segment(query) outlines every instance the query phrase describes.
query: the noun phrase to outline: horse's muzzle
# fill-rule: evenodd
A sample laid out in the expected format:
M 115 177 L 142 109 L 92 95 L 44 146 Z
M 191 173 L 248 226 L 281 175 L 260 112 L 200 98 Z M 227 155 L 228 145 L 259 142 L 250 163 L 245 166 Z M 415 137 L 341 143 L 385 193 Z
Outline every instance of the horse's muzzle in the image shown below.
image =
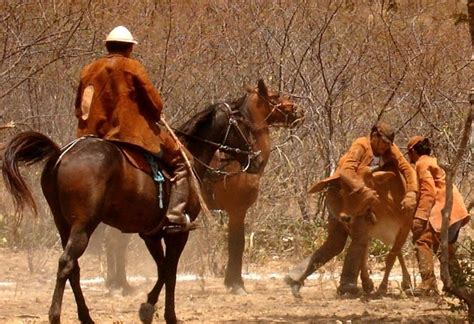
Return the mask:
M 252 157 L 251 156 L 251 160 L 249 166 L 246 171 L 248 173 L 256 174 L 260 172 L 263 166 L 263 159 L 260 154 L 260 152 L 257 152 L 259 153 Z

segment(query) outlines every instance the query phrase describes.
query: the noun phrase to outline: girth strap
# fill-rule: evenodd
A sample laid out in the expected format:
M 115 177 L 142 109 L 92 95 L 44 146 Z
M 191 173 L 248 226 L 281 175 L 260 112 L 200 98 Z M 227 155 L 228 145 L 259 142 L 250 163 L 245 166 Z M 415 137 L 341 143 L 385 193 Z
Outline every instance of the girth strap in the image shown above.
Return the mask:
M 163 174 L 156 160 L 156 157 L 149 153 L 145 152 L 145 157 L 151 168 L 152 176 L 153 180 L 159 184 L 159 197 L 158 195 L 159 205 L 160 209 L 163 209 L 164 206 L 163 201 L 163 185 L 165 181 L 164 175 Z
M 56 161 L 54 168 L 57 168 L 65 154 L 70 150 L 80 141 L 84 139 L 93 137 L 98 139 L 101 140 L 103 140 L 93 135 L 85 135 L 70 142 L 61 148 L 61 153 L 57 160 Z

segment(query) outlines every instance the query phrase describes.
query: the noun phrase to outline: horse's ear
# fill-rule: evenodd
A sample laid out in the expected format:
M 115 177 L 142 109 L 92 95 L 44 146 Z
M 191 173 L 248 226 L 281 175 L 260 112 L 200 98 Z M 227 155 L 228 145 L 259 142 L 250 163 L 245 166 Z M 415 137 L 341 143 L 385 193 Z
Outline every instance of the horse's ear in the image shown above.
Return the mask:
M 264 97 L 268 97 L 268 89 L 263 79 L 260 79 L 258 82 L 258 91 L 260 95 Z

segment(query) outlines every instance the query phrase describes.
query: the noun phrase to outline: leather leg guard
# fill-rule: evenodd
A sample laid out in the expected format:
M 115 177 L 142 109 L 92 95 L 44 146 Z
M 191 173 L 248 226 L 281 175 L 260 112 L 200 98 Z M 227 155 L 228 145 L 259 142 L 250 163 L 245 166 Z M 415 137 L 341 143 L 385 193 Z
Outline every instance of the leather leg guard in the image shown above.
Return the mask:
M 188 175 L 188 171 L 185 165 L 180 163 L 177 167 L 174 172 L 175 177 L 171 187 L 170 199 L 166 216 L 171 223 L 180 224 L 186 224 L 185 210 L 188 199 L 189 193 L 189 185 L 187 177 Z

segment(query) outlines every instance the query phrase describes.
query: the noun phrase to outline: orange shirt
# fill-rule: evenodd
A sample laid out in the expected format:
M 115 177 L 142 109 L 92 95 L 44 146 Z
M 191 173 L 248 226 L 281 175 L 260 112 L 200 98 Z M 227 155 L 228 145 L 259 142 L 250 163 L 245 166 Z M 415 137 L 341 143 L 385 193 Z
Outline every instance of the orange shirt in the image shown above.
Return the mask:
M 374 155 L 371 148 L 370 141 L 370 137 L 362 137 L 355 140 L 348 151 L 340 160 L 336 174 L 339 173 L 341 179 L 353 189 L 357 189 L 363 187 L 364 183 L 359 174 L 360 170 L 369 166 L 370 166 L 374 159 Z M 389 149 L 384 155 L 380 157 L 380 165 L 389 163 L 399 170 L 406 182 L 406 192 L 411 191 L 418 192 L 418 187 L 416 173 L 395 144 L 392 144 Z
M 420 189 L 420 195 L 418 205 L 414 217 L 422 219 L 429 220 L 433 228 L 439 233 L 441 226 L 442 216 L 441 211 L 445 204 L 446 186 L 444 170 L 437 164 L 436 158 L 426 155 L 422 155 L 416 163 L 415 167 Z M 469 217 L 467 210 L 462 197 L 455 185 L 453 188 L 453 205 L 450 217 L 450 225 L 466 218 Z
M 78 119 L 78 137 L 91 134 L 105 139 L 133 144 L 141 147 L 155 154 L 160 152 L 163 141 L 161 131 L 156 124 L 160 119 L 162 108 L 162 103 L 160 95 L 151 82 L 142 64 L 135 60 L 118 54 L 113 54 L 97 60 L 88 65 L 82 70 L 79 87 L 77 93 L 75 108 L 75 114 Z

